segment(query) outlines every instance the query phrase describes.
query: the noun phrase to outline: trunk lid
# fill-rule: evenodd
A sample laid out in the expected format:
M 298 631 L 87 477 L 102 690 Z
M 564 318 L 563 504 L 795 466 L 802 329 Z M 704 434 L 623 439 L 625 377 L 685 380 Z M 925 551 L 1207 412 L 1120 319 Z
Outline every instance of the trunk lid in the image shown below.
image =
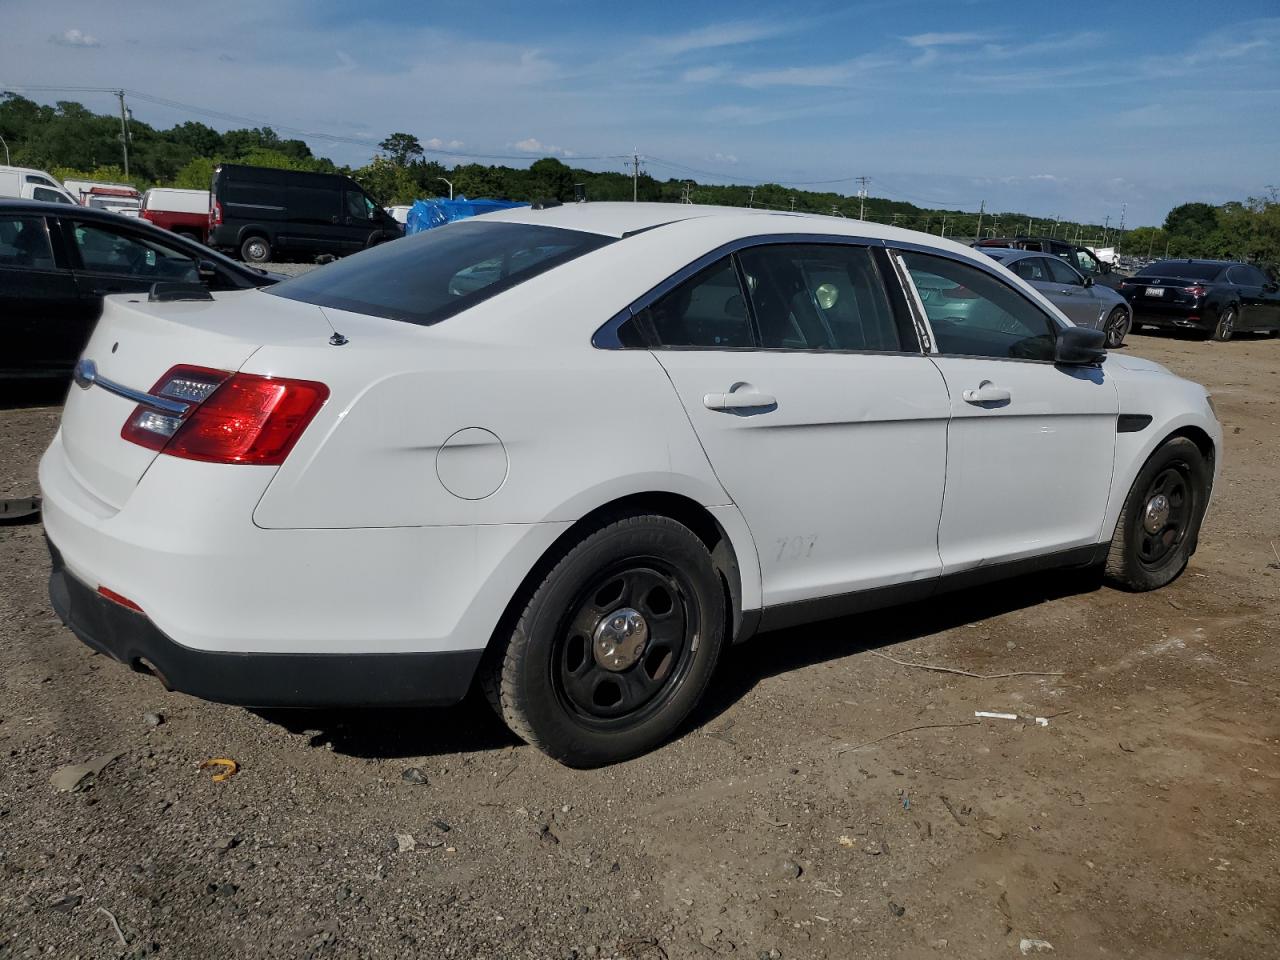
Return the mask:
M 141 297 L 124 295 L 105 298 L 103 312 L 81 358 L 95 363 L 97 376 L 133 390 L 148 392 L 173 365 L 188 364 L 235 372 L 264 344 L 315 343 L 327 338 L 332 331 L 319 307 L 265 295 L 256 290 L 221 294 L 215 300 L 151 303 Z M 158 453 L 121 438 L 121 430 L 137 403 L 100 386 L 72 383 L 61 421 L 61 441 L 70 471 L 89 493 L 116 510 L 122 507 Z

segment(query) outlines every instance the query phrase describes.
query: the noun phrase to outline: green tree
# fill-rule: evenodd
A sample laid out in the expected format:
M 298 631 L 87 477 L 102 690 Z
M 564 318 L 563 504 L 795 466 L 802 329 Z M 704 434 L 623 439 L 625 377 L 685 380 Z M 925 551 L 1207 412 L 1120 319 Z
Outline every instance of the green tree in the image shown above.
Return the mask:
M 379 143 L 379 148 L 390 161 L 401 168 L 409 166 L 412 162 L 420 160 L 424 157 L 424 150 L 418 138 L 410 133 L 396 132 L 388 136 Z

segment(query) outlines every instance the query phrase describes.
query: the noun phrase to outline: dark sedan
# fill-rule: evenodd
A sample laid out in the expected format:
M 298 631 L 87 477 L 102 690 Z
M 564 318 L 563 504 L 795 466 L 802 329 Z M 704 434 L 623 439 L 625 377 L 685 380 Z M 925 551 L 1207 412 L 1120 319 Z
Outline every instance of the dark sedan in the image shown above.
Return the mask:
M 1143 326 L 1197 330 L 1213 340 L 1227 341 L 1237 332 L 1270 332 L 1273 336 L 1280 332 L 1280 286 L 1254 265 L 1231 261 L 1186 259 L 1161 261 L 1147 266 L 1122 282 L 1120 292 L 1133 307 L 1135 330 Z
M 142 221 L 85 207 L 43 202 L 0 200 L 0 333 L 5 347 L 0 353 L 0 381 L 69 375 L 100 313 L 103 295 L 115 293 L 147 293 L 157 281 L 199 283 L 214 291 L 245 289 L 272 284 L 279 278 L 238 263 L 206 247 Z

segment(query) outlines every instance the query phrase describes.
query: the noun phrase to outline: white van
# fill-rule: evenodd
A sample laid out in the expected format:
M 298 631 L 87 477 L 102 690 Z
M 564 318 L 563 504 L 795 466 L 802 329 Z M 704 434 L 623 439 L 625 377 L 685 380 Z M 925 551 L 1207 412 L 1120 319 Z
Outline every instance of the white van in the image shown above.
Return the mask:
M 37 169 L 0 165 L 0 197 L 30 199 L 61 203 L 76 204 L 76 199 L 48 173 Z

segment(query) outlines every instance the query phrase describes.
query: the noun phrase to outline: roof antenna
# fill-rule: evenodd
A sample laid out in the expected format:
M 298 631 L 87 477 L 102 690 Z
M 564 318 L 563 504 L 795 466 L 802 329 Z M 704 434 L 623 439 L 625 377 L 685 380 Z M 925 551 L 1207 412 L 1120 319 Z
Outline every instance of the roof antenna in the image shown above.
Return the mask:
M 332 335 L 327 339 L 330 345 L 338 347 L 343 346 L 349 343 L 349 339 L 341 333 L 337 331 L 325 312 L 323 307 L 316 305 L 326 322 L 331 327 Z

